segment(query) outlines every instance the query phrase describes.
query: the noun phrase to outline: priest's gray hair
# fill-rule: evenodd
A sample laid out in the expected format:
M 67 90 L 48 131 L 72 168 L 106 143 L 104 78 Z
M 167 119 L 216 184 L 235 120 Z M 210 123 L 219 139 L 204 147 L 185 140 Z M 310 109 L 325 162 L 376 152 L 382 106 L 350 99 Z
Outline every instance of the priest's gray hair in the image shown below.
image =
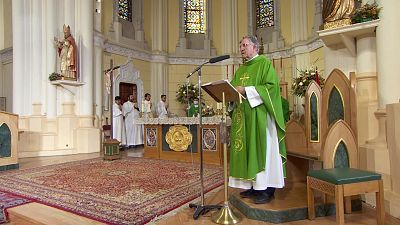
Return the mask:
M 249 35 L 245 36 L 241 39 L 244 40 L 242 39 L 247 39 L 251 41 L 256 47 L 257 52 L 259 52 L 259 47 L 260 47 L 257 37 L 252 35 Z

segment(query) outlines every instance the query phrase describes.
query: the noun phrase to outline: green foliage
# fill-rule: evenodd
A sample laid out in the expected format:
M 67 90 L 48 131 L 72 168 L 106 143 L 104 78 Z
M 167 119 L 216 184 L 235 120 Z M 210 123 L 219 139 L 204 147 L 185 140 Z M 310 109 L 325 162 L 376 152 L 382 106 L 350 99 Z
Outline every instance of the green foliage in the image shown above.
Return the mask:
M 197 86 L 191 83 L 187 84 L 187 83 L 183 84 L 178 84 L 178 89 L 176 92 L 176 99 L 179 103 L 183 104 L 187 104 L 189 98 L 189 104 L 192 103 L 195 98 L 198 98 L 199 90 Z
M 378 7 L 377 3 L 375 2 L 371 4 L 366 3 L 366 4 L 354 10 L 354 11 L 350 16 L 352 23 L 359 23 L 377 19 L 379 19 L 379 13 L 381 9 L 381 7 Z
M 55 72 L 54 72 L 50 74 L 48 78 L 50 81 L 53 81 L 62 79 L 62 75 L 59 74 Z
M 305 95 L 306 90 L 308 86 L 312 80 L 316 81 L 316 70 L 313 68 L 312 68 L 308 70 L 299 70 L 300 74 L 299 77 L 297 77 L 293 79 L 292 88 L 292 93 L 297 96 L 302 97 Z M 320 73 L 318 77 L 319 79 L 321 88 L 323 86 L 325 79 L 321 77 Z

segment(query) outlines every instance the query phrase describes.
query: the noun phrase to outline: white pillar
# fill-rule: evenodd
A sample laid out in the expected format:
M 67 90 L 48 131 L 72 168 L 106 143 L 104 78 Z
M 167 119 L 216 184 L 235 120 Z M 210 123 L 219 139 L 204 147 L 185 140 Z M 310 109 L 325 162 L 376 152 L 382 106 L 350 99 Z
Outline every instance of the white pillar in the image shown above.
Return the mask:
M 151 63 L 151 93 L 153 97 L 152 98 L 154 103 L 158 103 L 161 94 L 169 94 L 167 93 L 168 79 L 168 68 L 165 63 Z M 167 97 L 172 99 L 174 97 L 172 96 L 167 96 Z
M 86 118 L 82 120 L 81 125 L 84 127 L 93 127 L 93 86 L 94 88 L 93 81 L 94 83 L 93 74 L 93 58 L 94 54 L 93 17 L 93 13 L 94 9 L 92 0 L 81 0 L 80 3 L 80 15 L 81 21 L 80 19 L 81 44 L 80 52 L 81 62 L 81 66 L 80 64 L 82 81 L 85 83 L 82 87 L 82 95 L 80 99 L 80 110 L 79 114 L 86 117 Z
M 95 59 L 94 66 L 95 64 L 94 71 L 95 75 L 94 79 L 95 89 L 95 109 L 96 119 L 99 120 L 101 119 L 103 106 L 102 98 L 103 92 L 103 88 L 102 81 L 104 76 L 103 71 L 103 41 L 102 37 L 100 33 L 97 33 L 95 37 L 95 42 L 94 55 Z
M 383 109 L 387 106 L 385 105 L 399 102 L 400 94 L 400 90 L 399 86 L 400 82 L 400 77 L 398 74 L 400 70 L 400 66 L 398 54 L 400 50 L 400 31 L 398 23 L 400 19 L 400 14 L 397 9 L 400 9 L 400 1 L 396 0 L 379 0 L 379 6 L 383 8 L 380 13 L 380 22 L 377 28 L 377 58 L 378 80 L 378 96 L 379 108 Z
M 31 27 L 30 31 L 32 39 L 32 50 L 30 55 L 31 59 L 28 65 L 30 64 L 32 69 L 31 84 L 31 97 L 33 105 L 32 115 L 41 115 L 42 97 L 41 93 L 42 87 L 42 79 L 44 71 L 42 63 L 42 57 L 37 57 L 42 55 L 42 1 L 31 1 L 32 7 Z
M 54 42 L 54 37 L 57 37 L 57 33 L 56 6 L 57 6 L 56 1 L 52 0 L 48 0 L 44 3 L 46 4 L 45 10 L 46 14 L 45 22 L 46 20 L 46 43 L 49 43 L 45 46 L 47 55 L 46 58 L 46 75 L 56 71 L 56 49 L 53 44 L 49 44 Z M 49 82 L 47 84 L 47 103 L 46 101 L 47 117 L 50 118 L 56 118 L 56 111 L 57 107 L 56 102 L 56 87 Z
M 376 38 L 374 33 L 370 35 L 357 37 L 357 53 L 356 62 L 357 74 L 356 72 L 357 80 L 357 118 L 359 126 L 358 131 L 358 142 L 361 144 L 366 143 L 364 142 L 377 136 L 378 125 L 374 114 L 378 108 L 377 95 L 377 91 L 376 54 Z
M 13 107 L 12 112 L 21 116 L 25 115 L 24 108 L 24 104 L 26 104 L 23 93 L 24 93 L 24 57 L 24 45 L 25 41 L 24 26 L 24 0 L 16 0 L 12 2 L 12 9 L 13 45 Z
M 168 37 L 167 32 L 168 24 L 167 11 L 168 7 L 167 6 L 167 2 L 163 0 L 153 0 L 152 8 L 153 14 L 151 26 L 152 28 L 152 49 L 153 51 L 162 52 L 166 52 L 167 50 L 167 45 Z

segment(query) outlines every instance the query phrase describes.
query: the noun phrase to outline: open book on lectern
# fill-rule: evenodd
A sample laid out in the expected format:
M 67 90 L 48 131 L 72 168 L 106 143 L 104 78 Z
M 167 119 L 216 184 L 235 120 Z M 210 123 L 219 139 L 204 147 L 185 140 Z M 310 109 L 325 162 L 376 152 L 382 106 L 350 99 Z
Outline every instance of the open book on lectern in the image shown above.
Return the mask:
M 207 83 L 202 85 L 203 90 L 205 90 L 214 100 L 218 102 L 222 102 L 223 100 L 223 93 L 225 93 L 225 101 L 228 102 L 232 102 L 239 101 L 239 98 L 246 99 L 243 95 L 238 92 L 235 87 L 232 86 L 228 80 L 218 80 L 213 82 Z

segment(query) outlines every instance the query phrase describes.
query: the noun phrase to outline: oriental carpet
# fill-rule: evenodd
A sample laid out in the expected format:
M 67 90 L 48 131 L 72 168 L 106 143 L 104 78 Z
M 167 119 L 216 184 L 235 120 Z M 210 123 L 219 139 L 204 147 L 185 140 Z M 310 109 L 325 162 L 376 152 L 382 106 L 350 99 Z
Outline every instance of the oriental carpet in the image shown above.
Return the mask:
M 143 158 L 128 158 L 111 161 L 105 161 L 99 158 L 72 162 L 23 170 L 9 171 L 0 174 L 0 191 L 16 194 L 25 198 L 109 224 L 144 224 L 156 217 L 164 214 L 189 202 L 200 195 L 199 164 Z M 223 184 L 223 169 L 218 166 L 204 165 L 204 181 L 205 193 Z
M 7 222 L 7 214 L 6 209 L 16 206 L 24 204 L 31 202 L 30 200 L 13 195 L 8 193 L 0 192 L 0 224 L 3 223 Z

